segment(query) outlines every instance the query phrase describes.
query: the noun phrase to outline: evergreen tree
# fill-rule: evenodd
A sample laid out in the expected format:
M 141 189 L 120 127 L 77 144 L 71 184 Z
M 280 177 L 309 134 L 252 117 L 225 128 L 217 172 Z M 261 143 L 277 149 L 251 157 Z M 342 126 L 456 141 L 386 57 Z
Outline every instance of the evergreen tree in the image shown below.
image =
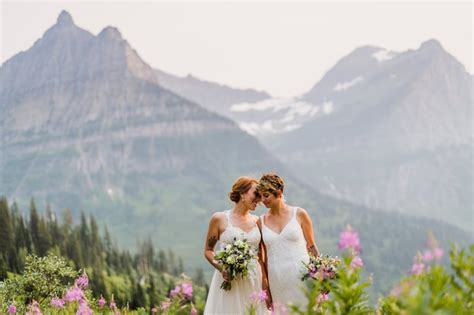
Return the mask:
M 94 217 L 95 216 L 90 215 L 90 246 L 91 258 L 90 265 L 95 269 L 101 269 L 102 267 L 102 253 L 103 247 L 101 242 L 97 223 Z
M 138 282 L 131 288 L 133 288 L 132 293 L 131 305 L 132 309 L 136 309 L 140 307 L 144 307 L 148 305 L 147 304 L 144 290 L 143 289 L 139 282 Z
M 39 256 L 45 256 L 50 248 L 51 248 L 51 238 L 47 224 L 46 220 L 42 217 L 39 218 L 38 226 L 38 230 L 37 251 Z
M 82 261 L 87 265 L 90 265 L 91 259 L 91 252 L 90 229 L 87 222 L 85 214 L 81 211 L 80 224 L 80 241 L 82 257 Z
M 10 252 L 11 246 L 12 248 L 14 239 L 12 223 L 9 211 L 8 203 L 6 198 L 0 198 L 0 256 L 6 257 Z
M 39 232 L 39 219 L 35 203 L 33 197 L 30 202 L 30 215 L 29 228 L 32 242 L 33 246 L 33 252 L 39 255 L 38 251 L 40 239 Z

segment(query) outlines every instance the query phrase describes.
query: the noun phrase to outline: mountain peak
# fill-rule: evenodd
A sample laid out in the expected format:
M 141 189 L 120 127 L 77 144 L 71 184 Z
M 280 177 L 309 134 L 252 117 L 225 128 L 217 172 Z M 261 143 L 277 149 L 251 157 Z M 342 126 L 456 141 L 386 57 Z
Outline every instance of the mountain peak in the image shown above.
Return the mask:
M 99 33 L 98 37 L 107 39 L 112 40 L 120 41 L 123 40 L 122 36 L 120 32 L 116 27 L 108 26 L 107 26 Z
M 69 26 L 74 24 L 72 17 L 68 11 L 62 10 L 57 19 L 57 25 Z
M 443 50 L 443 48 L 441 44 L 438 40 L 434 39 L 429 39 L 421 44 L 420 49 L 423 50 L 429 50 L 438 51 Z

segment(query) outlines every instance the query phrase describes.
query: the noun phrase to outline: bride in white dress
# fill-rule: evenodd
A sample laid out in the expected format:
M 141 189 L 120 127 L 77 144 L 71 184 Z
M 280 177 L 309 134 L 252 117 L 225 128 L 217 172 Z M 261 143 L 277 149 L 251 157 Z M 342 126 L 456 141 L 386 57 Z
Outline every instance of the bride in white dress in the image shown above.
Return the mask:
M 258 217 L 250 214 L 256 207 L 259 201 L 259 197 L 256 191 L 257 181 L 249 177 L 240 177 L 233 185 L 229 197 L 235 204 L 233 209 L 213 214 L 210 220 L 205 245 L 205 257 L 216 270 L 213 275 L 205 307 L 204 314 L 209 315 L 222 315 L 229 314 L 236 315 L 248 313 L 251 302 L 256 306 L 256 314 L 267 314 L 265 303 L 256 303 L 249 297 L 255 292 L 259 292 L 263 289 L 267 289 L 267 281 L 266 276 L 261 267 L 262 260 L 260 259 L 253 264 L 255 270 L 250 270 L 248 277 L 239 277 L 231 281 L 231 290 L 227 291 L 220 288 L 223 281 L 229 279 L 229 275 L 214 258 L 216 245 L 220 250 L 227 244 L 239 240 L 246 239 L 248 244 L 261 256 L 259 249 L 261 245 L 261 235 L 257 223 Z
M 301 273 L 303 269 L 303 262 L 308 263 L 310 254 L 317 256 L 319 252 L 314 240 L 312 222 L 306 210 L 286 204 L 282 197 L 284 186 L 283 179 L 276 174 L 264 174 L 259 182 L 258 191 L 261 196 L 263 204 L 269 209 L 267 213 L 261 216 L 258 223 L 261 228 L 266 255 L 265 259 L 271 296 L 276 312 L 279 306 L 285 306 L 292 303 L 302 307 L 306 305 L 306 297 L 303 290 L 304 284 L 301 280 Z

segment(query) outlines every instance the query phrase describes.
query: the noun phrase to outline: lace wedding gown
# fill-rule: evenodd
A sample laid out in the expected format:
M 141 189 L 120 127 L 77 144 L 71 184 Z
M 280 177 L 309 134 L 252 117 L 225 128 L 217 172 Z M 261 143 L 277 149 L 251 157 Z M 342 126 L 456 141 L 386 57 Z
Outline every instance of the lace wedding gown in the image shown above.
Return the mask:
M 262 234 L 267 252 L 269 285 L 275 309 L 282 305 L 286 305 L 290 302 L 302 307 L 306 305 L 306 297 L 303 290 L 304 283 L 301 279 L 302 272 L 304 269 L 303 260 L 306 264 L 309 260 L 309 255 L 306 248 L 306 241 L 300 225 L 296 218 L 297 207 L 292 207 L 292 216 L 290 220 L 279 234 L 275 232 L 265 225 L 264 215 L 261 216 L 262 228 Z
M 250 295 L 254 292 L 259 292 L 262 288 L 262 275 L 259 263 L 255 261 L 248 277 L 243 278 L 239 277 L 231 281 L 232 289 L 228 291 L 219 288 L 224 280 L 221 273 L 216 270 L 212 278 L 204 312 L 205 315 L 233 315 L 248 314 L 251 302 Z M 246 239 L 248 244 L 258 253 L 261 235 L 257 225 L 251 230 L 246 232 L 238 227 L 232 225 L 230 218 L 231 209 L 226 211 L 227 224 L 226 228 L 220 235 L 219 241 L 216 245 L 218 249 L 222 249 L 227 244 L 232 243 L 236 240 L 241 240 Z M 257 307 L 256 314 L 268 314 L 264 301 L 263 303 L 253 303 Z

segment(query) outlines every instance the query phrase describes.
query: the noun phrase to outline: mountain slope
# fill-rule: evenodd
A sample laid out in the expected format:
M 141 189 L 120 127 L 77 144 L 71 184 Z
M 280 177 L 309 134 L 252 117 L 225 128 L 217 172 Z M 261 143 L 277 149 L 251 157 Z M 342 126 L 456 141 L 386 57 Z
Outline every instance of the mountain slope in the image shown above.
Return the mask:
M 373 59 L 374 50 L 356 50 L 354 60 L 352 54 L 346 57 L 303 97 L 309 102 L 318 102 L 324 99 L 324 95 L 330 95 L 333 108 L 331 114 L 309 121 L 302 128 L 265 142 L 298 174 L 307 181 L 315 184 L 317 188 L 331 195 L 371 207 L 405 212 L 445 220 L 467 229 L 472 229 L 472 135 L 472 117 L 471 78 L 462 65 L 446 52 L 437 41 L 431 40 L 422 44 L 419 49 L 398 54 L 391 53 L 392 58 L 379 61 L 376 65 L 365 67 L 371 62 L 362 62 L 360 53 L 364 52 L 368 61 Z M 330 91 L 328 87 L 337 87 L 336 81 L 342 82 L 355 77 L 364 78 L 344 89 Z M 344 66 L 361 63 L 366 72 L 357 77 L 352 67 L 348 67 L 345 78 Z
M 318 241 L 324 251 L 334 251 L 338 232 L 348 222 L 360 229 L 367 246 L 369 270 L 381 275 L 386 268 L 394 276 L 406 268 L 402 263 L 392 264 L 386 248 L 402 248 L 399 257 L 411 257 L 420 245 L 412 239 L 423 240 L 425 230 L 432 228 L 444 246 L 449 240 L 470 241 L 469 235 L 451 226 L 433 221 L 375 212 L 322 194 L 293 175 L 253 137 L 239 129 L 236 123 L 168 90 L 161 85 L 154 72 L 121 37 L 119 31 L 109 27 L 95 36 L 75 26 L 69 14 L 63 12 L 54 26 L 31 48 L 4 63 L 0 69 L 0 120 L 1 126 L 0 193 L 25 205 L 33 195 L 39 205 L 49 202 L 53 209 L 72 208 L 77 216 L 79 211 L 93 212 L 101 223 L 106 222 L 113 234 L 123 246 L 134 250 L 137 238 L 150 238 L 161 248 L 172 247 L 185 261 L 186 266 L 209 266 L 202 257 L 202 249 L 208 220 L 212 212 L 228 209 L 233 205 L 225 198 L 233 180 L 240 175 L 258 176 L 264 172 L 274 171 L 283 175 L 287 182 L 289 200 L 308 209 L 314 219 Z M 402 232 L 413 237 L 409 240 L 392 236 Z M 375 244 L 385 238 L 383 249 Z

